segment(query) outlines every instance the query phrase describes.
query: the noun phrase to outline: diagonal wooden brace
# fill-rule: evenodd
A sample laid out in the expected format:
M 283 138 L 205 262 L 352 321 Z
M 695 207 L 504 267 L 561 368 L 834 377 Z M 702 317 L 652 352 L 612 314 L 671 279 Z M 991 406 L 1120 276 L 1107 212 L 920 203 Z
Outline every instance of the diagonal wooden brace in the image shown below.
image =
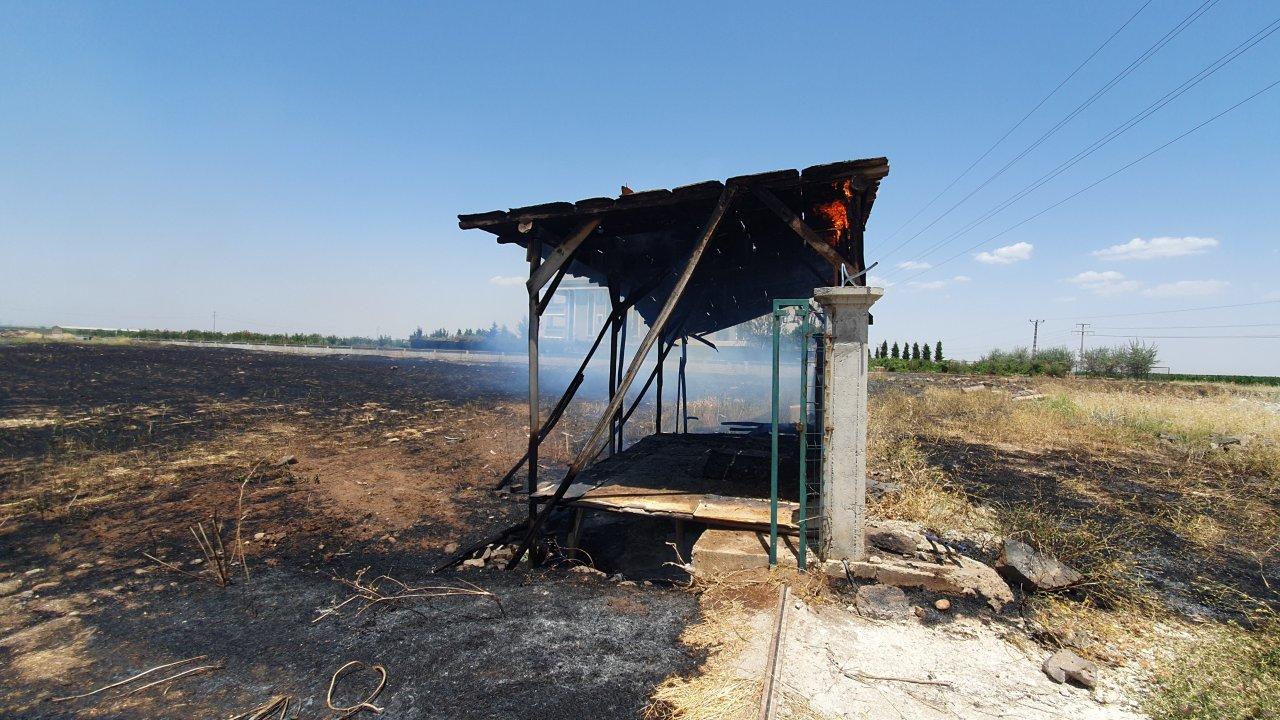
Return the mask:
M 537 292 L 568 262 L 577 249 L 601 223 L 601 218 L 592 218 L 585 221 L 547 257 L 546 261 L 537 267 L 527 282 L 527 286 L 530 292 Z
M 759 199 L 813 249 L 831 264 L 838 274 L 841 266 L 848 262 L 831 245 L 826 242 L 770 190 L 759 186 L 752 186 L 751 190 Z

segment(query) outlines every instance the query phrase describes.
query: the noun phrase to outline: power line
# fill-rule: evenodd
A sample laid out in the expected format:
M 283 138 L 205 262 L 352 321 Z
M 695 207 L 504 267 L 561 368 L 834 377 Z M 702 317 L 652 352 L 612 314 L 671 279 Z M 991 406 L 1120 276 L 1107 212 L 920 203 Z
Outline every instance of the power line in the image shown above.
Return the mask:
M 1016 192 L 964 226 L 941 239 L 911 260 L 920 260 L 991 219 L 1031 193 L 1040 188 L 1133 128 L 1205 80 L 1280 29 L 1280 18 L 1277 18 L 1187 79 L 1139 112 L 1033 182 Z M 889 277 L 896 271 L 890 271 Z
M 930 200 L 884 239 L 886 243 L 894 237 L 930 207 L 953 187 L 1022 125 L 1091 61 L 1150 4 L 1152 0 L 1147 0 L 1131 15 L 1060 82 L 1034 106 Z M 887 254 L 891 253 L 902 247 L 901 243 Z
M 1008 227 L 996 234 L 969 247 L 929 268 L 907 278 L 903 281 L 909 281 L 925 273 L 936 269 L 998 238 L 1056 208 L 1130 168 L 1200 129 L 1268 91 L 1280 84 L 1280 80 L 1276 80 L 1249 96 L 1139 157 L 1135 159 L 1079 190 Z
M 1211 325 L 1190 325 L 1168 326 L 1133 326 L 1111 327 L 1099 327 L 1100 330 L 1172 330 L 1195 329 L 1229 329 L 1268 327 L 1273 327 L 1280 326 L 1280 323 L 1259 323 L 1255 324 L 1233 324 Z
M 1185 17 L 1161 38 L 1088 98 L 1021 152 L 967 194 L 925 226 L 891 250 L 883 254 L 886 258 L 926 231 L 1000 176 L 1095 102 L 1107 92 L 1152 57 L 1220 0 L 1206 0 Z
M 1103 334 L 1095 334 L 1094 337 L 1141 339 L 1200 339 L 1204 340 L 1217 339 L 1280 339 L 1280 335 L 1160 335 L 1156 336 L 1148 335 L 1125 335 Z
M 1053 320 L 1062 320 L 1075 318 L 1094 319 L 1125 317 L 1133 317 L 1149 315 L 1171 314 L 1207 310 L 1232 309 L 1236 308 L 1258 306 L 1272 304 L 1280 304 L 1280 299 L 1244 303 L 1206 306 L 1155 311 L 1076 316 L 1049 318 Z

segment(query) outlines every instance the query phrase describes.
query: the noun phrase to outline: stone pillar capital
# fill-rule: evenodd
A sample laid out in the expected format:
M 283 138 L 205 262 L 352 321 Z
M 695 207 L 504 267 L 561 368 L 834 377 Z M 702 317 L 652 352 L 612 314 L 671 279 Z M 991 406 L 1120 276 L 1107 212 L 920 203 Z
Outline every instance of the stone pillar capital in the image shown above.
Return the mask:
M 827 311 L 838 309 L 868 309 L 885 294 L 884 288 L 855 286 L 843 287 L 819 287 L 814 290 L 814 300 Z

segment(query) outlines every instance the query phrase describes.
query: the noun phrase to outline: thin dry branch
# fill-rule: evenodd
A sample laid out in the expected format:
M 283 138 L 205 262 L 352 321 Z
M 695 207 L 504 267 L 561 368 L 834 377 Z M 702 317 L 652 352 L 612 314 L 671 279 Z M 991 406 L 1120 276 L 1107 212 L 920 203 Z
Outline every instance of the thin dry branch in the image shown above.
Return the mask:
M 384 667 L 376 664 L 370 666 L 360 661 L 351 661 L 341 666 L 333 675 L 326 696 L 326 704 L 329 709 L 339 713 L 339 718 L 348 718 L 362 710 L 367 709 L 377 714 L 381 714 L 383 709 L 371 704 L 384 689 L 388 676 Z M 366 667 L 381 674 L 378 683 L 365 699 L 353 705 L 345 707 L 336 707 L 333 702 L 333 694 L 339 678 L 343 673 L 350 669 L 358 670 Z
M 75 695 L 54 698 L 50 698 L 50 702 L 63 702 L 88 697 L 113 688 L 128 684 L 149 674 L 157 671 L 197 660 L 205 659 L 206 655 L 201 655 L 157 666 L 139 673 L 126 679 L 109 684 L 88 692 Z
M 247 560 L 244 551 L 244 544 L 241 535 L 241 528 L 245 515 L 243 509 L 244 494 L 248 482 L 253 478 L 262 462 L 260 459 L 251 469 L 240 485 L 237 503 L 237 517 L 234 537 L 245 577 L 246 583 L 250 581 L 250 575 Z
M 370 581 L 365 581 L 364 576 L 369 568 L 360 569 L 352 580 L 335 576 L 335 580 L 352 589 L 354 593 L 344 600 L 323 611 L 311 622 L 317 623 L 331 615 L 338 614 L 341 609 L 352 603 L 360 603 L 360 608 L 353 617 L 358 617 L 371 609 L 386 605 L 396 606 L 411 610 L 409 601 L 436 598 L 463 596 L 487 598 L 495 603 L 504 616 L 505 610 L 499 598 L 494 594 L 466 581 L 459 581 L 468 587 L 441 585 L 412 586 L 388 575 L 380 575 Z M 396 590 L 386 590 L 383 586 L 389 584 L 395 586 Z
M 115 696 L 118 698 L 122 698 L 161 684 L 200 672 L 222 668 L 223 664 L 220 662 L 212 665 L 200 666 L 183 671 L 162 679 L 151 682 Z

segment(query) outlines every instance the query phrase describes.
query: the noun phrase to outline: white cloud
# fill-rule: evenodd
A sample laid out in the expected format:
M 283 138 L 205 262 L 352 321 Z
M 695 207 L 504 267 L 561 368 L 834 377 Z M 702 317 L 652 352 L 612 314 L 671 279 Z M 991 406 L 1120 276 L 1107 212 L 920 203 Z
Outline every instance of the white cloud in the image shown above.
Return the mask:
M 886 288 L 895 284 L 882 276 L 870 275 L 867 278 L 867 284 L 872 287 L 879 287 Z
M 1031 243 L 1019 242 L 1014 244 L 998 248 L 990 252 L 983 251 L 974 256 L 977 261 L 987 264 L 995 264 L 1006 265 L 1031 259 L 1034 247 Z
M 491 284 L 501 286 L 512 286 L 525 284 L 526 278 L 518 276 L 493 276 L 487 281 Z
M 967 276 L 961 275 L 948 279 L 921 282 L 915 281 L 907 283 L 909 286 L 921 290 L 938 290 L 954 284 L 968 283 L 971 279 Z
M 1108 260 L 1147 260 L 1198 255 L 1218 246 L 1220 242 L 1214 238 L 1188 236 L 1184 237 L 1156 237 L 1149 240 L 1135 238 L 1128 242 L 1093 251 L 1092 256 Z
M 1112 295 L 1132 291 L 1141 287 L 1141 282 L 1127 279 L 1123 274 L 1116 271 L 1091 271 L 1080 273 L 1066 280 L 1067 282 L 1078 285 L 1084 289 L 1098 295 Z
M 1159 284 L 1144 291 L 1144 295 L 1152 297 L 1185 297 L 1206 296 L 1220 293 L 1230 284 L 1226 281 L 1214 280 L 1186 280 Z
M 912 270 L 923 270 L 932 268 L 931 264 L 923 261 L 907 260 L 898 264 L 897 267 L 901 269 Z

